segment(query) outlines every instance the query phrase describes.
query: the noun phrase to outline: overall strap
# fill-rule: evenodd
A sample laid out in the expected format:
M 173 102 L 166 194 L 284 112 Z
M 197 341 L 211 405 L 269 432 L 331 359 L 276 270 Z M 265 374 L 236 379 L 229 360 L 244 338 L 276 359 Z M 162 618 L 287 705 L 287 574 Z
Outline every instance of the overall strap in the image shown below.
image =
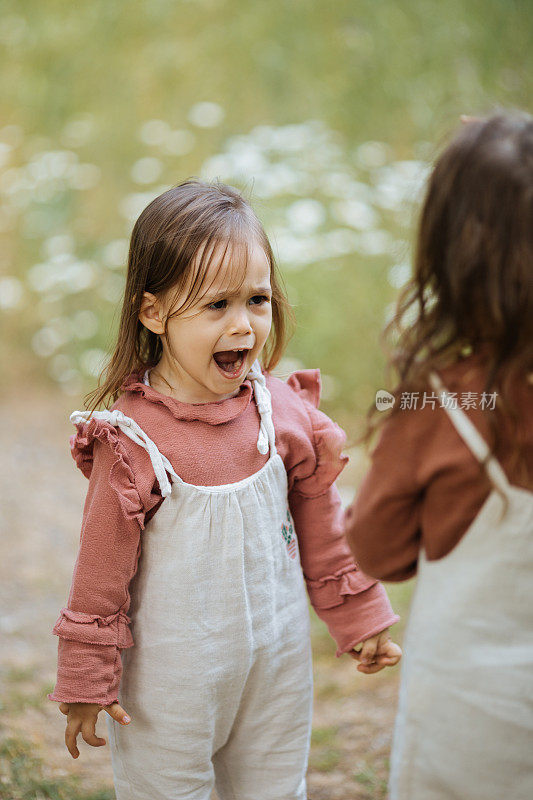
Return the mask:
M 504 471 L 498 461 L 491 453 L 490 449 L 484 439 L 462 409 L 453 404 L 453 400 L 436 372 L 431 372 L 429 378 L 432 388 L 442 395 L 444 401 L 443 406 L 456 430 L 477 460 L 483 464 L 489 478 L 495 487 L 505 494 L 509 491 L 510 486 Z
M 269 453 L 269 447 L 271 456 L 276 455 L 275 435 L 275 431 L 272 419 L 272 405 L 270 392 L 266 385 L 266 379 L 262 373 L 260 364 L 257 359 L 248 372 L 247 377 L 251 382 L 257 407 L 260 415 L 261 421 L 259 435 L 257 443 L 258 451 L 262 454 Z
M 79 423 L 87 423 L 90 418 L 106 421 L 112 426 L 120 428 L 127 436 L 146 450 L 149 455 L 163 498 L 171 494 L 171 485 L 166 472 L 179 479 L 172 466 L 166 457 L 162 455 L 155 444 L 132 418 L 127 417 L 119 410 L 110 410 L 96 411 L 91 414 L 87 411 L 75 411 L 70 416 L 70 421 L 75 425 Z

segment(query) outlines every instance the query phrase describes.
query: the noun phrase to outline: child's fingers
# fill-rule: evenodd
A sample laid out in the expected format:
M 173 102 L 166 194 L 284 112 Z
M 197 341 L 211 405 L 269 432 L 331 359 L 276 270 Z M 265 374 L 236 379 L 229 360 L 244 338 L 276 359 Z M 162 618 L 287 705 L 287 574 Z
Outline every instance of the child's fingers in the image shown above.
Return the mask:
M 402 655 L 402 651 L 400 646 L 393 642 L 389 641 L 386 646 L 381 652 L 384 655 L 388 657 L 400 659 Z
M 400 661 L 399 657 L 388 656 L 386 655 L 377 655 L 373 663 L 382 665 L 383 666 L 391 666 L 395 665 Z
M 378 652 L 375 660 L 379 663 L 382 663 L 388 665 L 392 665 L 397 664 L 400 660 L 402 656 L 402 652 L 399 646 L 395 645 L 391 643 L 389 647 L 382 652 Z
M 90 745 L 96 747 L 102 746 L 106 744 L 106 739 L 96 736 L 95 731 L 95 719 L 85 719 L 82 723 L 81 730 L 82 736 L 85 741 Z
M 386 665 L 382 664 L 375 663 L 367 664 L 360 664 L 357 666 L 357 670 L 363 673 L 368 674 L 373 674 L 380 671 L 385 668 Z
M 362 658 L 362 650 L 357 650 L 359 651 L 350 651 L 349 655 L 355 660 L 359 662 L 361 662 Z M 376 655 L 374 660 L 368 663 L 378 663 L 376 662 L 382 658 L 382 657 Z
M 116 702 L 104 707 L 104 710 L 114 719 L 120 723 L 124 725 L 128 724 L 131 720 L 131 719 L 124 709 L 120 705 Z
M 65 733 L 65 742 L 66 746 L 73 758 L 77 758 L 79 755 L 79 751 L 77 747 L 77 741 L 76 743 L 77 736 L 81 729 L 81 720 L 75 721 L 67 722 Z
M 376 636 L 372 638 L 365 641 L 360 652 L 360 659 L 361 664 L 370 664 L 375 661 L 376 657 L 377 647 L 378 644 Z
M 352 650 L 349 655 L 355 660 L 360 662 L 357 667 L 358 671 L 368 674 L 373 674 L 388 666 L 395 666 L 399 661 L 402 654 L 401 648 L 390 640 L 380 643 L 379 636 L 370 638 L 364 642 L 359 650 Z

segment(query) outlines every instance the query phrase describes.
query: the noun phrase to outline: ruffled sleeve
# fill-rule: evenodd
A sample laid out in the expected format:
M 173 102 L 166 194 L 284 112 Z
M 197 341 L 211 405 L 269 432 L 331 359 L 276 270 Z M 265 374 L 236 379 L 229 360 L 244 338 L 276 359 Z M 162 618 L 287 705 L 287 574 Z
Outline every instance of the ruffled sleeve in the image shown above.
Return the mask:
M 316 580 L 307 580 L 307 587 L 311 602 L 315 609 L 328 609 L 343 604 L 348 597 L 357 595 L 375 584 L 376 580 L 366 575 L 354 564 L 349 564 L 333 573 Z
M 111 645 L 123 649 L 133 646 L 133 638 L 129 626 L 131 619 L 121 610 L 105 617 L 97 614 L 90 614 L 74 611 L 68 608 L 62 608 L 52 632 L 57 635 L 67 640 L 99 645 Z
M 103 420 L 93 418 L 87 423 L 80 423 L 76 425 L 77 433 L 70 437 L 70 443 L 71 453 L 77 466 L 86 478 L 90 479 L 94 460 L 94 446 L 96 441 L 102 442 L 114 454 L 108 476 L 109 484 L 116 493 L 123 513 L 127 520 L 136 520 L 142 531 L 145 527 L 144 518 L 144 508 L 134 480 L 134 474 L 126 451 L 116 428 Z
M 287 384 L 300 398 L 309 418 L 314 456 L 314 462 L 308 465 L 308 473 L 296 478 L 294 485 L 294 490 L 309 498 L 316 497 L 326 492 L 342 471 L 349 459 L 341 453 L 347 438 L 343 430 L 326 415 L 318 409 L 321 392 L 320 370 L 314 370 L 302 370 L 294 373 L 289 377 Z
M 289 501 L 299 545 L 301 561 L 310 601 L 317 614 L 326 624 L 337 645 L 337 655 L 348 652 L 359 643 L 392 625 L 398 620 L 391 607 L 384 589 L 376 580 L 363 573 L 355 562 L 344 535 L 344 518 L 341 501 L 335 481 L 349 459 L 341 453 L 346 440 L 344 431 L 318 409 L 321 385 L 319 370 L 304 370 L 294 373 L 288 380 L 288 385 L 298 396 L 305 410 L 309 423 L 307 427 L 312 443 L 310 450 L 305 447 L 305 442 L 300 438 L 298 445 L 302 450 L 302 458 L 295 458 L 290 482 Z
M 121 652 L 134 644 L 128 614 L 130 599 L 129 585 L 136 571 L 141 548 L 141 531 L 144 527 L 144 508 L 134 478 L 134 472 L 125 447 L 114 427 L 104 421 L 93 419 L 77 426 L 77 433 L 70 439 L 72 456 L 89 483 L 84 507 L 79 546 L 67 604 L 61 610 L 52 632 L 58 636 L 58 662 L 56 687 L 49 697 L 52 701 L 100 703 L 106 705 L 116 700 L 121 676 Z

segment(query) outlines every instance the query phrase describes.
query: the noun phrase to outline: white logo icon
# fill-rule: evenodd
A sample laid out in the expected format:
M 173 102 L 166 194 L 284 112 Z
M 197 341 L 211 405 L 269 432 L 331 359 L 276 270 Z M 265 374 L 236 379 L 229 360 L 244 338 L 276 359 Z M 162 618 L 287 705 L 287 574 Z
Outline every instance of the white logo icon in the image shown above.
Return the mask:
M 385 411 L 393 407 L 395 400 L 395 396 L 383 389 L 381 389 L 376 392 L 375 404 L 378 411 Z

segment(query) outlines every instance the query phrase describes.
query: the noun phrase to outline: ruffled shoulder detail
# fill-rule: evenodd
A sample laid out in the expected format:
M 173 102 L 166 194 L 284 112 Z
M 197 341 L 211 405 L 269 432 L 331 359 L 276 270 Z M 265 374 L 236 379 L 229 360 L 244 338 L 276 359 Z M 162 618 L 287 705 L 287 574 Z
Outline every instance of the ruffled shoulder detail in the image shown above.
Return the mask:
M 308 369 L 298 371 L 292 374 L 287 381 L 287 385 L 304 399 L 311 403 L 317 409 L 319 405 L 321 392 L 321 381 L 319 369 Z
M 292 374 L 287 381 L 287 385 L 300 397 L 309 417 L 313 439 L 313 447 L 316 459 L 316 466 L 312 474 L 304 478 L 295 481 L 294 490 L 307 497 L 315 497 L 319 496 L 327 491 L 347 464 L 349 459 L 342 451 L 346 441 L 346 435 L 342 428 L 332 421 L 328 416 L 318 409 L 320 399 L 321 387 L 320 370 L 316 369 L 298 371 Z
M 134 480 L 134 474 L 125 449 L 119 437 L 119 433 L 116 428 L 105 421 L 93 417 L 86 423 L 80 423 L 76 424 L 77 433 L 70 437 L 71 454 L 79 468 L 86 478 L 90 478 L 92 472 L 94 456 L 94 444 L 96 440 L 103 442 L 108 446 L 115 458 L 109 471 L 109 483 L 117 494 L 122 511 L 127 519 L 136 519 L 142 531 L 144 527 L 144 508 Z

